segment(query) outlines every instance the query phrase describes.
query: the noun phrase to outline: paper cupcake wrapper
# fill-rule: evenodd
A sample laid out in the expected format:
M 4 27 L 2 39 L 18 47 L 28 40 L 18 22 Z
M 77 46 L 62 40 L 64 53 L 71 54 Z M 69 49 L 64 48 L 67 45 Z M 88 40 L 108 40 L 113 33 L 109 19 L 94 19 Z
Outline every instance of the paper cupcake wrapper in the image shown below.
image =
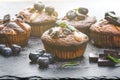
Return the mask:
M 55 24 L 46 24 L 44 25 L 31 25 L 31 30 L 32 28 L 31 32 L 31 36 L 34 36 L 41 37 L 43 33 L 47 30 L 52 27 L 54 27 Z
M 16 44 L 22 46 L 26 46 L 28 42 L 28 40 L 30 36 L 30 32 L 28 32 L 24 34 L 14 35 L 9 35 L 1 37 L 0 38 L 0 44 L 6 44 L 7 46 L 11 46 L 12 44 Z
M 120 47 L 120 35 L 109 34 L 107 33 L 103 33 L 92 31 L 91 32 L 91 37 L 93 41 L 93 44 L 99 47 L 111 48 L 115 48 Z
M 46 50 L 47 51 L 51 53 L 56 57 L 60 59 L 73 59 L 83 56 L 84 53 L 87 45 L 87 41 L 86 43 L 84 43 L 78 46 L 78 45 L 73 47 L 73 48 L 65 46 L 64 47 L 62 46 L 60 47 L 56 45 L 46 44 L 45 42 L 44 46 Z

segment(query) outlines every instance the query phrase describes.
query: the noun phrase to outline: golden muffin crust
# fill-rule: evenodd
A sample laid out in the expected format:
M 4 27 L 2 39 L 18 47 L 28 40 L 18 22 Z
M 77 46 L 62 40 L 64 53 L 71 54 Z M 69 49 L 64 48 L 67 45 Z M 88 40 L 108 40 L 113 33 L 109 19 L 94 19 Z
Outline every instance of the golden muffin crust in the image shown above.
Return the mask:
M 98 22 L 97 22 L 90 27 L 91 30 L 94 31 L 95 31 L 108 34 L 120 35 L 120 26 L 117 26 L 109 23 L 107 20 L 103 19 L 101 20 Z
M 73 26 L 77 28 L 81 27 L 79 28 L 89 27 L 96 22 L 96 18 L 94 17 L 92 17 L 86 16 L 85 19 L 81 20 L 70 20 L 66 18 L 67 19 L 64 19 L 62 20 Z
M 5 24 L 1 23 L 0 26 L 0 35 L 16 35 L 20 33 L 20 34 L 25 33 L 27 32 L 25 31 L 30 31 L 31 29 L 31 27 L 29 25 L 18 19 L 16 19 L 11 21 L 7 24 Z
M 58 26 L 55 27 L 50 29 L 43 33 L 43 34 L 41 38 L 41 39 L 47 43 L 52 44 L 63 46 L 69 46 L 78 45 L 88 41 L 88 36 L 84 34 L 83 33 L 78 31 L 78 30 L 75 29 L 75 30 L 71 32 L 67 32 L 67 29 L 66 28 L 62 28 Z
M 44 8 L 44 10 L 40 12 L 35 9 L 32 7 L 31 8 L 27 8 L 22 11 L 20 11 L 18 15 L 22 17 L 24 19 L 22 20 L 31 24 L 44 24 L 54 22 L 57 20 L 57 16 L 58 16 L 56 11 L 54 11 L 50 16 L 45 10 Z

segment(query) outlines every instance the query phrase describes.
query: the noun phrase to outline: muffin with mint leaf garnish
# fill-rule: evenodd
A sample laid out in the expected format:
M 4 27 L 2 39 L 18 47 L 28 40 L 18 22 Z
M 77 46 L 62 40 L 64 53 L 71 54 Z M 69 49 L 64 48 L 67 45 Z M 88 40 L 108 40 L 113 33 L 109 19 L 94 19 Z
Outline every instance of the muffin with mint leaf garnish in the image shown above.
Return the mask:
M 117 16 L 114 11 L 108 11 L 110 12 L 106 12 L 105 15 L 104 19 L 101 19 L 101 20 L 97 22 L 93 25 L 90 27 L 91 35 L 92 40 L 93 44 L 99 47 L 109 48 L 113 48 L 120 47 L 120 17 Z
M 57 19 L 58 15 L 54 8 L 55 7 L 50 6 L 46 6 L 41 2 L 40 1 L 35 3 L 34 4 L 32 7 L 27 8 L 22 11 L 20 11 L 17 15 L 17 17 L 21 18 L 21 19 L 29 24 L 30 24 L 31 28 L 32 28 L 31 35 L 32 36 L 41 36 L 43 32 L 55 25 L 55 23 Z
M 49 52 L 55 56 L 60 59 L 72 59 L 77 58 L 83 56 L 84 53 L 89 39 L 87 35 L 79 31 L 72 26 L 68 24 L 65 23 L 65 22 L 61 22 L 56 24 L 58 25 L 54 27 L 49 29 L 50 30 L 45 31 L 41 37 L 42 43 L 43 41 L 44 48 L 45 48 L 47 52 Z
M 88 14 L 89 10 L 88 9 L 83 7 L 79 7 L 79 8 L 68 11 L 62 20 L 63 20 L 69 24 L 73 26 L 80 31 L 88 35 L 89 37 L 90 31 L 89 30 L 90 26 L 96 22 L 96 18 L 93 16 L 89 16 Z

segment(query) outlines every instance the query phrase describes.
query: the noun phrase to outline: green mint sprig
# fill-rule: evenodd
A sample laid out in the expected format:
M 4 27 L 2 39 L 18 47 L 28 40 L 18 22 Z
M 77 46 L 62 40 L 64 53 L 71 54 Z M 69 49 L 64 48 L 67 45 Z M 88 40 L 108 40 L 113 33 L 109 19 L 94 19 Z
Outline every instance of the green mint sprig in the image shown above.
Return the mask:
M 108 55 L 108 58 L 114 62 L 116 63 L 120 63 L 120 60 L 110 55 Z
M 69 25 L 66 27 L 71 31 L 75 31 L 76 30 L 73 26 Z
M 77 12 L 79 8 L 76 8 L 72 10 L 76 11 L 74 12 Z
M 66 28 L 72 32 L 76 30 L 76 28 L 70 25 L 65 22 L 62 22 L 57 24 L 63 28 Z
M 75 62 L 70 62 L 62 65 L 63 69 L 65 67 L 71 66 L 75 66 L 79 65 L 79 63 L 74 61 Z
M 60 23 L 59 26 L 63 27 L 61 28 L 66 28 L 67 26 L 68 25 L 64 22 Z

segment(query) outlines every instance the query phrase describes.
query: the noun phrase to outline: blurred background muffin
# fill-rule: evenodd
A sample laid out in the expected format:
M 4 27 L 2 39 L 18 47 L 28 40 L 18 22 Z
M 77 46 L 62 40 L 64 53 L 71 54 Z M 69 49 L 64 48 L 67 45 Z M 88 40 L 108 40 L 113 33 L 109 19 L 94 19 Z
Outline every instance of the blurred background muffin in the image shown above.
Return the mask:
M 26 46 L 28 42 L 28 40 L 30 36 L 31 28 L 28 24 L 23 22 L 22 20 L 18 19 L 12 19 L 11 21 L 10 16 L 8 13 L 6 16 L 5 14 L 3 21 L 1 18 L 0 27 L 0 44 L 6 44 L 7 46 L 11 46 L 13 44 L 17 44 L 21 46 Z
M 93 16 L 88 16 L 89 9 L 88 11 L 88 9 L 83 7 L 79 7 L 79 8 L 71 10 L 66 13 L 66 15 L 62 20 L 75 27 L 75 28 L 89 36 L 90 35 L 90 31 L 89 30 L 90 26 L 96 22 L 96 18 Z
M 24 21 L 31 25 L 32 31 L 31 32 L 31 36 L 41 36 L 43 32 L 50 28 L 54 26 L 57 19 L 58 15 L 54 8 L 55 7 L 50 6 L 46 6 L 41 2 L 40 1 L 35 3 L 34 4 L 32 7 L 27 8 L 22 11 L 20 11 L 17 15 L 17 17 L 21 18 L 22 20 L 23 18 L 23 22 Z
M 120 47 L 120 18 L 116 15 L 114 11 L 109 11 L 111 12 L 106 12 L 105 14 L 105 18 L 97 22 L 93 25 L 90 27 L 91 35 L 92 40 L 93 44 L 99 47 L 112 48 Z

